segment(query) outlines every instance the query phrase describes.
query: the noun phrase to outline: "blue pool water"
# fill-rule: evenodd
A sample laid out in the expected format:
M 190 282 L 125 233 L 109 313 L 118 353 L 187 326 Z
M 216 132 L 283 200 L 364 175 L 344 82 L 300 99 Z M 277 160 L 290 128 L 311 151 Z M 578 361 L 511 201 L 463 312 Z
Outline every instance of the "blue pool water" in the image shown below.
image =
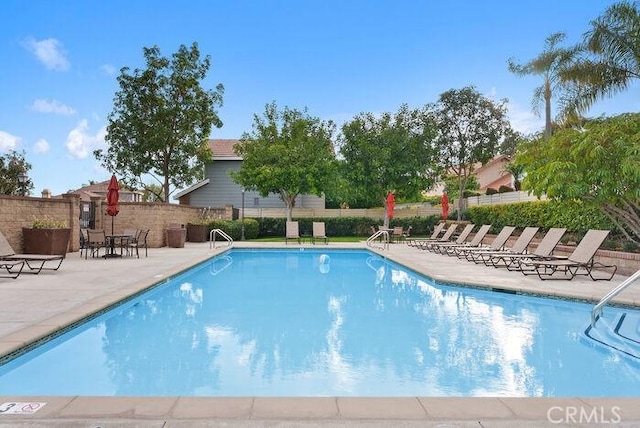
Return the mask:
M 212 396 L 640 396 L 640 352 L 638 311 L 607 307 L 597 329 L 587 330 L 592 305 L 438 284 L 368 251 L 310 250 L 233 250 L 178 276 L 143 295 L 0 367 L 0 395 Z M 625 321 L 616 329 L 621 317 Z

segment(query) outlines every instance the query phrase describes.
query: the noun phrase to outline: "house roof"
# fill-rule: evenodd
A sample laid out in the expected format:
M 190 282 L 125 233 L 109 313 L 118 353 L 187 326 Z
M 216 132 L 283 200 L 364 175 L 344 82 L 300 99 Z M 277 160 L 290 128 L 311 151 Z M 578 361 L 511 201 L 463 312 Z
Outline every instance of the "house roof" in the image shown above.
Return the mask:
M 210 179 L 207 178 L 190 186 L 174 195 L 172 199 L 177 200 L 181 197 L 192 192 L 193 191 L 210 183 Z
M 102 182 L 91 184 L 72 191 L 67 193 L 78 194 L 81 200 L 89 200 L 93 197 L 106 197 L 110 180 L 107 180 Z M 129 190 L 121 187 L 120 192 L 121 197 L 126 194 L 138 194 L 142 196 L 143 192 L 136 190 Z
M 234 146 L 241 141 L 237 139 L 210 139 L 208 143 L 213 155 L 213 160 L 242 160 L 242 157 L 235 153 Z

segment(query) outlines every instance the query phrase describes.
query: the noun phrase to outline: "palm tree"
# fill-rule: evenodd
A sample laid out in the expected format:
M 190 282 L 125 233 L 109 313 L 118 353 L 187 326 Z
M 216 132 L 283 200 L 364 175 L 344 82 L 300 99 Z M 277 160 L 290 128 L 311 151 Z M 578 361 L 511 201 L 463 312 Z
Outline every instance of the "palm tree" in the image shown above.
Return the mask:
M 561 91 L 565 89 L 564 84 L 559 75 L 562 69 L 576 57 L 582 47 L 562 48 L 556 46 L 565 39 L 566 35 L 562 31 L 551 35 L 546 38 L 544 51 L 535 58 L 524 64 L 518 64 L 512 59 L 508 59 L 508 65 L 509 71 L 521 76 L 532 75 L 543 75 L 543 84 L 535 89 L 532 104 L 534 112 L 539 113 L 541 104 L 544 103 L 545 111 L 545 129 L 544 136 L 547 141 L 552 135 L 551 103 L 552 95 L 556 92 Z
M 599 99 L 610 96 L 627 89 L 634 80 L 640 77 L 640 11 L 636 2 L 630 2 L 625 0 L 612 5 L 599 17 L 591 22 L 591 29 L 584 34 L 582 46 L 585 56 L 576 60 L 572 65 L 561 70 L 560 76 L 563 82 L 572 86 L 572 90 L 565 101 L 562 116 L 567 117 L 579 114 L 587 110 Z

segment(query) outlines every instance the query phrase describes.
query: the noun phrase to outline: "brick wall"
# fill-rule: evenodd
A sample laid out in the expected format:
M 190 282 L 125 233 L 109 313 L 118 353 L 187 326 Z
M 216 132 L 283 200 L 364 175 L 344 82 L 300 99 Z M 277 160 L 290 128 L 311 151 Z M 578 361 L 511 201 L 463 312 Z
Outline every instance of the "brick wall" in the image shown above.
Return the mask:
M 59 198 L 39 198 L 16 196 L 8 196 L 0 195 L 0 229 L 16 253 L 23 252 L 22 227 L 31 227 L 34 220 L 39 219 L 47 219 L 66 222 L 72 230 L 70 251 L 78 251 L 79 243 L 79 196 L 71 194 Z
M 0 195 L 0 230 L 7 239 L 16 253 L 21 253 L 23 249 L 22 227 L 30 227 L 35 219 L 47 219 L 66 222 L 72 230 L 69 252 L 79 251 L 80 220 L 80 201 L 78 195 L 68 194 L 60 198 L 43 198 Z M 199 218 L 201 209 L 196 207 L 159 203 L 143 203 L 121 202 L 119 214 L 113 218 L 113 225 L 115 233 L 134 228 L 149 229 L 148 243 L 149 247 L 159 247 L 166 246 L 166 229 L 171 223 L 185 224 Z M 106 201 L 98 198 L 93 201 L 96 205 L 96 228 L 111 232 L 112 218 L 106 214 Z M 229 206 L 224 208 L 211 209 L 210 216 L 214 218 L 231 219 L 233 208 Z

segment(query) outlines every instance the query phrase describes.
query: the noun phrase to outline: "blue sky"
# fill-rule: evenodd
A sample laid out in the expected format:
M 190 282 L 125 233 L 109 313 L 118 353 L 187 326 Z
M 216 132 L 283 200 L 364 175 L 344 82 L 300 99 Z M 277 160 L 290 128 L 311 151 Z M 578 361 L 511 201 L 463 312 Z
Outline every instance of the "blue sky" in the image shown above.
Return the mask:
M 361 112 L 395 112 L 403 102 L 414 108 L 436 101 L 442 92 L 471 85 L 487 96 L 509 100 L 509 114 L 513 127 L 525 133 L 541 130 L 544 122 L 530 111 L 533 89 L 541 83 L 538 77 L 518 77 L 507 70 L 508 57 L 524 63 L 541 53 L 546 36 L 559 31 L 567 32 L 567 45 L 576 42 L 612 1 L 596 0 L 479 1 L 375 0 L 186 1 L 4 0 L 0 2 L 0 115 L 0 152 L 25 150 L 36 197 L 46 188 L 57 194 L 81 187 L 89 182 L 107 180 L 111 175 L 100 167 L 91 153 L 94 149 L 106 147 L 104 140 L 107 117 L 112 110 L 120 68 L 144 67 L 143 47 L 159 46 L 162 56 L 171 56 L 181 44 L 189 46 L 196 41 L 202 54 L 211 56 L 212 66 L 203 86 L 210 89 L 220 82 L 225 86 L 224 103 L 218 113 L 225 126 L 212 130 L 211 138 L 238 138 L 251 128 L 253 115 L 263 113 L 265 104 L 275 100 L 279 107 L 308 108 L 310 114 L 340 124 Z M 587 113 L 591 116 L 639 110 L 635 88 L 598 104 Z

